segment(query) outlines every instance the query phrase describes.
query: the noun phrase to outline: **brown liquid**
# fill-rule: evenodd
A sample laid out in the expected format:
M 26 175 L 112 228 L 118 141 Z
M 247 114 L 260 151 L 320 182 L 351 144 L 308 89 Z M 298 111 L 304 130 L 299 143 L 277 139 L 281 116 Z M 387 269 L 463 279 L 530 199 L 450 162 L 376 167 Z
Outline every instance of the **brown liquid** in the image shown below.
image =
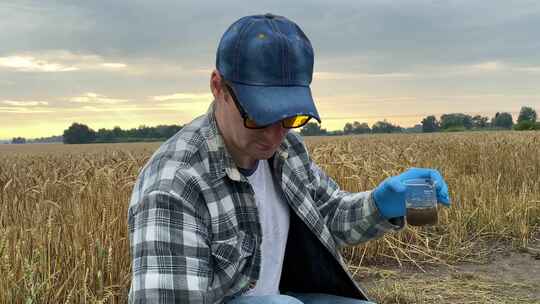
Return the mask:
M 407 208 L 406 220 L 409 225 L 416 226 L 433 225 L 437 224 L 438 220 L 437 208 Z

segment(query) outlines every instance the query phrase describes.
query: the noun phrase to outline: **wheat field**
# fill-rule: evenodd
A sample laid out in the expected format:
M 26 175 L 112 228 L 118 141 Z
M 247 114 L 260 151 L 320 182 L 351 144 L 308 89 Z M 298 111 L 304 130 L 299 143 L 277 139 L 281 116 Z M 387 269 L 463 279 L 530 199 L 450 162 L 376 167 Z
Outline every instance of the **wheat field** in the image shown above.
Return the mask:
M 0 303 L 125 303 L 130 280 L 130 263 L 126 216 L 129 197 L 138 172 L 160 143 L 64 145 L 0 145 Z M 305 138 L 313 159 L 348 192 L 370 190 L 385 178 L 399 173 L 409 167 L 429 167 L 439 169 L 449 184 L 452 208 L 440 210 L 439 225 L 432 227 L 408 227 L 398 233 L 343 251 L 353 272 L 361 272 L 367 266 L 384 264 L 411 265 L 423 270 L 433 265 L 455 265 L 460 263 L 480 261 L 489 255 L 493 244 L 507 244 L 515 248 L 528 248 L 540 225 L 540 132 L 472 132 L 468 133 L 438 134 L 365 135 L 346 137 Z M 373 290 L 374 297 L 382 303 L 394 303 Z

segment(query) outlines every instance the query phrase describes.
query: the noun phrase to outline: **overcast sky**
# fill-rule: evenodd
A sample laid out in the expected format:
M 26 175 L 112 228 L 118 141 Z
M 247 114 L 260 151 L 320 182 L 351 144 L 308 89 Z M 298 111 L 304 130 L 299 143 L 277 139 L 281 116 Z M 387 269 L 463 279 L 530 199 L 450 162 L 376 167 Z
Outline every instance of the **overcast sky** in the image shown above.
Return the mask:
M 496 111 L 511 111 L 515 117 L 524 104 L 540 111 L 540 1 L 313 1 L 133 1 L 16 1 L 0 1 L 0 139 L 17 136 L 34 137 L 59 135 L 73 122 L 85 123 L 94 129 L 115 127 L 129 128 L 141 125 L 184 124 L 205 112 L 212 99 L 209 89 L 209 76 L 215 65 L 215 53 L 220 37 L 228 26 L 242 16 L 269 12 L 285 16 L 299 24 L 312 43 L 315 53 L 315 72 L 312 88 L 315 101 L 322 119 L 322 127 L 330 130 L 341 129 L 347 121 L 373 122 L 384 119 L 405 126 L 417 124 L 424 116 L 455 112 L 493 116 Z

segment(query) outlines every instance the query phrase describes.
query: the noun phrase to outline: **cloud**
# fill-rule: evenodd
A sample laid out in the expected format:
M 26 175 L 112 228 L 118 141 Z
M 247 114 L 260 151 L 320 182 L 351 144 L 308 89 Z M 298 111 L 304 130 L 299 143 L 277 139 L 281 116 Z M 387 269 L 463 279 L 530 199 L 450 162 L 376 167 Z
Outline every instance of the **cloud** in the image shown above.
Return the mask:
M 525 66 L 509 61 L 495 60 L 497 61 L 487 61 L 465 65 L 447 65 L 428 67 L 427 69 L 419 71 L 418 73 L 428 75 L 428 74 L 445 75 L 459 75 L 466 74 L 489 73 L 511 72 L 512 73 L 540 73 L 540 66 Z
M 179 100 L 207 100 L 213 98 L 213 95 L 209 93 L 173 93 L 175 94 L 165 95 L 153 96 L 152 99 L 156 101 L 160 101 Z
M 530 66 L 526 67 L 519 67 L 515 68 L 515 70 L 523 72 L 538 73 L 540 73 L 540 66 Z
M 175 77 L 181 75 L 185 76 L 200 75 L 210 75 L 213 70 L 209 68 L 201 68 L 198 64 L 194 67 L 181 65 L 176 62 L 163 61 L 161 58 L 141 58 L 137 59 L 131 64 L 126 63 L 126 58 L 107 58 L 101 55 L 84 53 L 77 53 L 67 50 L 47 50 L 38 52 L 21 52 L 2 57 L 0 57 L 0 72 L 2 68 L 8 71 L 21 72 L 112 72 L 119 72 L 128 73 L 132 75 L 141 75 L 145 74 L 157 77 Z M 0 81 L 0 85 L 9 84 L 4 81 Z
M 122 63 L 104 63 L 100 65 L 104 66 L 102 67 L 117 69 L 122 68 L 126 68 L 127 66 L 126 64 Z
M 9 106 L 0 106 L 0 113 L 21 114 L 49 113 L 57 112 L 52 109 L 48 107 L 50 103 L 46 101 L 24 100 L 25 101 L 17 100 L 0 100 L 0 105 L 4 104 Z
M 113 1 L 105 5 L 95 1 L 53 1 L 25 0 L 0 3 L 0 59 L 0 104 L 3 112 L 54 109 L 56 114 L 42 114 L 40 119 L 22 121 L 23 114 L 0 115 L 1 130 L 7 123 L 6 118 L 15 117 L 9 124 L 19 127 L 70 117 L 74 113 L 91 121 L 106 115 L 105 111 L 131 111 L 132 116 L 113 112 L 115 123 L 168 119 L 191 118 L 190 108 L 198 111 L 213 97 L 209 94 L 203 97 L 199 93 L 206 93 L 209 75 L 214 67 L 217 45 L 225 29 L 241 16 L 258 12 L 274 11 L 296 21 L 310 39 L 314 47 L 316 72 L 314 78 L 324 80 L 314 83 L 314 97 L 330 114 L 336 108 L 344 109 L 344 115 L 376 115 L 370 109 L 387 108 L 390 114 L 402 114 L 407 111 L 420 113 L 519 108 L 518 103 L 530 102 L 537 108 L 540 99 L 515 98 L 507 94 L 538 94 L 540 75 L 539 39 L 532 39 L 540 26 L 540 2 L 529 1 L 517 2 L 497 0 L 486 4 L 480 1 L 409 1 L 407 5 L 394 1 L 356 1 L 334 2 L 301 0 L 285 7 L 280 2 L 265 0 L 246 6 L 218 3 L 209 7 L 194 1 L 165 0 L 159 4 L 143 1 Z M 50 105 L 24 105 L 4 104 L 1 100 L 22 101 L 49 100 Z M 471 95 L 484 94 L 505 94 L 501 97 Z M 87 96 L 85 92 L 95 92 L 96 96 Z M 190 92 L 202 97 L 189 96 Z M 130 102 L 114 102 L 126 99 Z
M 12 68 L 18 71 L 29 72 L 59 72 L 74 71 L 79 69 L 76 67 L 70 66 L 66 66 L 62 64 L 58 63 L 54 63 L 39 59 L 29 56 L 9 56 L 7 57 L 0 57 L 0 67 Z
M 48 109 L 35 108 L 15 107 L 1 107 L 0 105 L 0 113 L 13 113 L 24 114 L 43 113 L 54 113 L 55 111 Z
M 82 110 L 92 112 L 124 112 L 143 111 L 148 111 L 153 109 L 150 109 L 140 108 L 134 105 L 133 106 L 113 107 L 104 107 L 88 106 L 84 106 L 80 109 Z
M 409 1 L 407 5 L 394 1 L 347 1 L 336 4 L 324 1 L 296 1 L 285 7 L 274 1 L 261 1 L 248 6 L 220 4 L 210 6 L 202 5 L 197 1 L 181 1 L 165 0 L 159 5 L 144 1 L 123 1 L 111 3 L 105 6 L 98 1 L 85 1 L 74 4 L 69 1 L 47 1 L 29 0 L 27 5 L 15 4 L 3 5 L 7 11 L 0 22 L 0 28 L 5 29 L 0 36 L 0 45 L 13 50 L 44 50 L 54 48 L 65 48 L 84 53 L 119 54 L 134 61 L 146 58 L 159 58 L 166 62 L 206 64 L 213 61 L 219 39 L 227 27 L 241 16 L 258 12 L 275 11 L 296 21 L 307 34 L 317 51 L 318 58 L 332 58 L 354 54 L 379 55 L 378 67 L 414 64 L 419 61 L 433 63 L 441 62 L 461 64 L 471 60 L 488 58 L 495 53 L 505 57 L 524 60 L 538 59 L 538 45 L 534 37 L 535 30 L 540 24 L 540 4 L 533 1 L 512 2 L 499 0 L 490 2 L 489 9 L 482 1 Z M 146 22 L 139 22 L 142 15 Z M 58 26 L 58 20 L 62 20 L 62 26 Z
M 19 101 L 5 100 L 1 102 L 1 103 L 14 106 L 35 106 L 48 105 L 48 102 L 46 101 Z
M 415 75 L 411 73 L 347 73 L 325 72 L 314 72 L 313 77 L 318 80 L 350 80 L 368 78 L 401 78 L 412 77 Z
M 497 71 L 501 70 L 505 68 L 505 66 L 502 62 L 494 61 L 487 61 L 489 62 L 484 62 L 477 64 L 475 64 L 470 66 L 473 70 L 488 71 Z
M 68 100 L 71 102 L 78 103 L 99 104 L 114 104 L 125 103 L 129 101 L 130 100 L 125 99 L 121 99 L 109 98 L 103 95 L 98 94 L 90 92 L 89 92 L 79 96 L 73 97 Z
M 78 54 L 65 50 L 51 50 L 40 52 L 26 52 L 3 57 L 0 57 L 0 67 L 11 69 L 16 71 L 29 72 L 66 72 L 84 70 L 122 70 L 128 68 L 127 64 L 120 62 L 112 62 L 106 61 L 103 57 L 92 54 Z
M 11 86 L 15 85 L 15 82 L 11 81 L 8 81 L 0 80 L 0 85 L 3 86 Z
M 199 74 L 208 75 L 210 75 L 214 70 L 214 68 L 194 68 L 196 69 L 192 69 L 191 72 Z

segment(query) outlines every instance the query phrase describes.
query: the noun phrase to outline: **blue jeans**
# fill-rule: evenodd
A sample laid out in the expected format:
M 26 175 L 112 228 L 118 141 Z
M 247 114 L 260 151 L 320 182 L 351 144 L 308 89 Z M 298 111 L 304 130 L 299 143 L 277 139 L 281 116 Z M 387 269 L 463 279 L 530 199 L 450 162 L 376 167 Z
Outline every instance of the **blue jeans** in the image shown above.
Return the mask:
M 326 294 L 306 293 L 289 293 L 281 295 L 257 296 L 248 296 L 238 297 L 226 303 L 228 304 L 373 304 L 375 303 L 356 299 L 348 298 Z

